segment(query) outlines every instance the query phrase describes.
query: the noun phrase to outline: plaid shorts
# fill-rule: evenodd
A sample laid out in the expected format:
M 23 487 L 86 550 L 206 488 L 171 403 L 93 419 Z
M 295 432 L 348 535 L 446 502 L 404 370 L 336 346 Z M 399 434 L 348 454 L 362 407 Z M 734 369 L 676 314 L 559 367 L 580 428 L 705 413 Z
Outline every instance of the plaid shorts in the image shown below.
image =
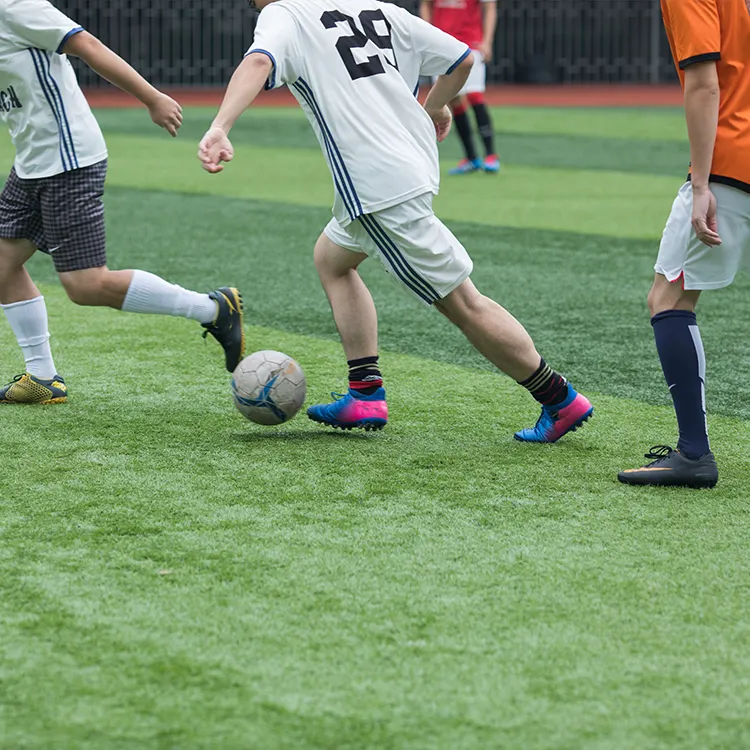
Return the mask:
M 20 179 L 13 168 L 0 196 L 0 238 L 30 240 L 37 248 L 52 256 L 56 272 L 67 272 L 106 266 L 106 246 L 103 196 L 107 167 L 107 159 L 96 164 L 45 178 L 33 179 Z

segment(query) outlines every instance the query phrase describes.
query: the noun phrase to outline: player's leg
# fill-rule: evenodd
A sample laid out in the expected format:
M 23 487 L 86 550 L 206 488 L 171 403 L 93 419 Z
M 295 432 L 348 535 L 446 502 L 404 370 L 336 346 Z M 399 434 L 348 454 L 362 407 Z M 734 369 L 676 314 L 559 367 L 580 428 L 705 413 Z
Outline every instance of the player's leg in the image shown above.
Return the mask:
M 67 397 L 64 381 L 58 376 L 50 348 L 47 310 L 45 300 L 24 266 L 36 250 L 36 242 L 41 242 L 41 225 L 33 181 L 20 181 L 13 169 L 0 196 L 0 292 L 0 304 L 15 336 L 25 360 L 25 372 L 0 389 L 0 404 L 32 403 L 37 404 L 63 403 Z
M 367 232 L 387 270 L 424 303 L 435 306 L 462 330 L 468 339 L 486 358 L 528 390 L 542 406 L 542 413 L 536 427 L 516 433 L 517 439 L 530 442 L 554 442 L 589 418 L 593 410 L 587 399 L 576 392 L 563 377 L 549 367 L 536 350 L 527 332 L 508 312 L 492 300 L 479 293 L 469 278 L 473 265 L 464 247 L 432 212 L 432 195 L 426 194 L 400 205 L 359 219 L 359 223 Z
M 106 245 L 103 194 L 107 166 L 105 162 L 56 176 L 46 181 L 41 194 L 41 204 L 46 242 L 62 284 L 71 300 L 80 305 L 105 306 L 130 312 L 181 317 L 199 322 L 224 348 L 227 369 L 232 372 L 244 355 L 243 307 L 241 297 L 236 288 L 224 287 L 208 294 L 198 293 L 170 283 L 151 273 L 140 270 L 110 270 L 106 264 Z
M 378 325 L 376 308 L 369 290 L 362 280 L 357 270 L 360 264 L 367 258 L 366 254 L 344 248 L 333 241 L 324 232 L 315 245 L 314 257 L 316 269 L 329 301 L 347 360 L 352 360 L 377 356 L 378 350 Z
M 486 105 L 484 95 L 486 88 L 486 65 L 480 52 L 474 50 L 475 61 L 464 88 L 467 100 L 473 111 L 479 133 L 484 145 L 485 157 L 484 161 L 479 164 L 485 172 L 492 173 L 498 172 L 500 168 L 500 162 L 495 150 L 494 137 L 494 131 L 490 113 Z
M 484 77 L 482 75 L 481 90 L 470 90 L 467 94 L 467 98 L 473 110 L 479 134 L 483 142 L 485 153 L 485 158 L 482 165 L 485 172 L 490 173 L 497 173 L 500 168 L 500 161 L 495 149 L 495 140 L 494 129 L 490 112 L 486 104 L 484 94 L 485 86 Z
M 529 391 L 543 408 L 536 426 L 516 433 L 516 439 L 526 442 L 555 442 L 568 432 L 576 429 L 591 416 L 593 409 L 589 401 L 572 387 L 563 376 L 552 369 L 538 353 L 529 334 L 513 316 L 495 301 L 479 293 L 471 280 L 467 279 L 435 303 L 436 308 L 460 328 L 471 344 L 494 365 Z
M 368 256 L 359 251 L 359 246 L 346 229 L 340 227 L 334 219 L 320 237 L 315 248 L 315 265 L 327 296 L 346 356 L 349 370 L 349 388 L 347 394 L 331 403 L 312 406 L 308 410 L 308 416 L 315 421 L 344 429 L 359 427 L 367 429 L 379 429 L 386 425 L 388 412 L 378 358 L 378 325 L 376 308 L 370 292 L 357 271 L 358 267 Z
M 503 372 L 519 382 L 527 380 L 539 366 L 541 359 L 530 336 L 520 323 L 507 311 L 493 300 L 481 294 L 470 279 L 466 279 L 455 289 L 442 298 L 435 301 L 434 306 L 460 329 L 469 341 L 482 355 Z
M 722 185 L 711 185 L 718 202 L 717 221 L 723 242 L 720 248 L 710 248 L 699 242 L 691 226 L 692 204 L 692 187 L 688 182 L 678 193 L 664 232 L 655 268 L 656 276 L 648 300 L 656 346 L 676 412 L 679 430 L 677 451 L 668 446 L 658 446 L 647 455 L 654 462 L 639 469 L 622 471 L 619 480 L 629 484 L 680 485 L 698 488 L 712 486 L 718 481 L 718 470 L 708 441 L 705 393 L 706 361 L 695 309 L 701 291 L 726 287 L 732 283 L 742 261 L 743 254 L 750 251 L 750 197 L 741 191 Z
M 450 103 L 455 129 L 462 144 L 465 157 L 456 167 L 450 170 L 449 174 L 454 175 L 469 174 L 482 168 L 482 162 L 478 155 L 475 145 L 471 121 L 469 117 L 469 105 L 464 95 L 460 95 Z

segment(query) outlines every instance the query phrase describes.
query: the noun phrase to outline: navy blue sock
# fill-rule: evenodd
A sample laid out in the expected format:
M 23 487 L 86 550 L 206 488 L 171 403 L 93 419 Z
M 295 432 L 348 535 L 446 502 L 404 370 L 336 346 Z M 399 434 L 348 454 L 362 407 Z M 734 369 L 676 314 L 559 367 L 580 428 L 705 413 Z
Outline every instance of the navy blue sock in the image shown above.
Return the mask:
M 682 310 L 668 310 L 655 315 L 651 320 L 657 349 L 665 377 L 673 400 L 679 427 L 678 450 L 688 458 L 697 459 L 710 451 L 707 432 L 705 398 L 705 357 L 701 337 L 694 312 Z

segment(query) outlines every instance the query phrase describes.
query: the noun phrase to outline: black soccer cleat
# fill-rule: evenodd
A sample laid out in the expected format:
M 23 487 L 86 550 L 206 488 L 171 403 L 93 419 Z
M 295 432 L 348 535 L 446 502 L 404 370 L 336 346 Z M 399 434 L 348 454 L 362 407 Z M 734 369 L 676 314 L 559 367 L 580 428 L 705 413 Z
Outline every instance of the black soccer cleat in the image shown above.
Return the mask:
M 656 459 L 642 468 L 625 470 L 618 474 L 618 481 L 632 485 L 669 486 L 679 486 L 697 489 L 714 487 L 718 481 L 718 469 L 714 455 L 710 452 L 698 459 L 690 459 L 668 446 L 655 446 L 644 456 L 648 459 Z
M 237 288 L 223 287 L 209 293 L 209 297 L 217 302 L 218 310 L 216 318 L 210 323 L 202 325 L 207 330 L 203 333 L 204 338 L 210 334 L 221 344 L 225 352 L 226 362 L 226 368 L 230 373 L 234 371 L 245 355 L 244 316 L 242 298 Z

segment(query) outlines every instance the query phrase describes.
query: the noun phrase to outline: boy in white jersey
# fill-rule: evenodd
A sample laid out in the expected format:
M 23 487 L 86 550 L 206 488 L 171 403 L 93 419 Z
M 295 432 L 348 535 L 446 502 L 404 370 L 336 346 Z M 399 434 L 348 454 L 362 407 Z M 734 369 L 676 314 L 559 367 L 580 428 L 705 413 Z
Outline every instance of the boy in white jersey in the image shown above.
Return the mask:
M 209 294 L 199 294 L 171 284 L 145 271 L 110 271 L 106 265 L 104 211 L 102 199 L 107 163 L 107 150 L 101 131 L 80 89 L 66 53 L 82 58 L 93 70 L 146 105 L 154 122 L 175 136 L 182 121 L 181 107 L 174 101 L 154 88 L 124 61 L 45 0 L 0 0 L 0 116 L 8 125 L 16 153 L 15 163 L 0 198 L 0 303 L 24 354 L 27 371 L 0 390 L 0 403 L 60 403 L 67 400 L 67 386 L 56 370 L 50 348 L 45 302 L 24 266 L 37 249 L 50 254 L 63 285 L 73 303 L 84 305 L 107 306 L 132 312 L 175 315 L 199 321 L 224 346 L 227 367 L 231 372 L 244 354 L 241 299 L 236 289 L 224 287 Z
M 228 131 L 261 90 L 287 84 L 309 118 L 326 156 L 336 189 L 334 216 L 315 246 L 315 263 L 333 312 L 349 365 L 349 392 L 340 400 L 308 409 L 311 419 L 335 427 L 377 429 L 386 425 L 388 413 L 378 362 L 377 316 L 372 298 L 356 269 L 368 255 L 378 256 L 386 269 L 420 300 L 436 307 L 464 332 L 471 343 L 490 361 L 529 390 L 543 408 L 536 426 L 516 433 L 517 440 L 552 443 L 587 420 L 593 411 L 591 404 L 542 360 L 527 332 L 506 310 L 479 293 L 469 278 L 473 265 L 464 247 L 433 213 L 432 200 L 440 185 L 436 138 L 442 141 L 452 126 L 448 103 L 458 94 L 472 68 L 473 58 L 468 47 L 397 6 L 370 0 L 255 0 L 261 10 L 253 45 L 233 76 L 218 115 L 200 145 L 199 156 L 206 171 L 217 173 L 234 157 Z M 414 97 L 420 75 L 439 77 L 423 108 Z

